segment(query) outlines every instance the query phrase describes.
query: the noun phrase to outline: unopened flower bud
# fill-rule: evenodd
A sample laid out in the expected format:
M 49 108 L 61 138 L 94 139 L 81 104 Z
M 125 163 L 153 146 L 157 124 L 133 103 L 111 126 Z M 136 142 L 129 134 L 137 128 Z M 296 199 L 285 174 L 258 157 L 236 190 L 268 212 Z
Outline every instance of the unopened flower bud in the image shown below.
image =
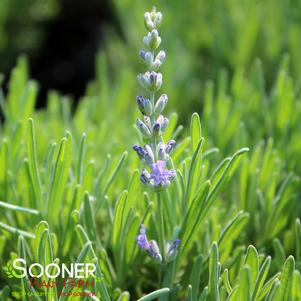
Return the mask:
M 164 61 L 166 56 L 164 51 L 162 49 L 158 54 L 154 60 L 153 58 L 152 67 L 152 68 L 156 70 L 161 66 Z
M 158 159 L 160 160 L 167 161 L 169 157 L 168 156 L 165 151 L 165 147 L 166 148 L 164 143 L 162 142 L 161 141 L 158 145 Z
M 156 122 L 153 127 L 153 134 L 154 136 L 158 136 L 160 132 L 161 126 L 159 122 Z
M 151 120 L 149 116 L 144 116 L 144 122 L 146 126 L 150 129 L 152 128 L 152 125 Z
M 163 116 L 164 115 L 160 115 L 157 119 L 156 123 L 159 123 L 160 124 L 160 128 L 161 132 L 164 132 L 167 127 L 169 123 L 169 119 L 168 118 Z
M 148 127 L 139 119 L 137 119 L 136 124 L 137 127 L 140 132 L 144 137 L 149 138 L 151 137 L 151 133 Z
M 151 181 L 150 177 L 151 177 L 149 173 L 146 169 L 143 169 L 140 176 L 140 179 L 143 184 L 148 185 L 150 184 L 150 179 Z
M 145 26 L 147 30 L 151 30 L 155 28 L 155 24 L 154 23 L 152 20 L 151 15 L 149 12 L 146 12 L 144 15 L 144 20 Z
M 155 106 L 154 111 L 155 115 L 160 115 L 163 111 L 168 101 L 168 98 L 166 94 L 162 94 L 157 101 Z
M 157 242 L 155 240 L 151 240 L 150 239 L 149 244 L 150 247 L 148 251 L 151 257 L 157 261 L 157 262 L 161 263 L 162 261 L 162 254 L 161 256 L 160 252 Z
M 157 91 L 161 87 L 163 79 L 161 73 L 158 73 L 154 71 L 148 72 L 150 71 L 148 71 L 143 74 L 139 74 L 137 77 L 137 78 L 139 82 L 142 86 L 143 87 L 151 91 Z
M 166 56 L 166 54 L 164 50 L 160 50 L 156 57 L 156 59 L 160 60 L 162 62 L 165 60 Z
M 169 154 L 172 152 L 176 144 L 176 141 L 174 140 L 170 140 L 167 144 L 165 150 L 166 153 Z
M 164 132 L 166 128 L 167 128 L 169 123 L 169 119 L 166 117 L 164 117 L 163 122 L 161 124 L 161 131 Z
M 159 90 L 161 88 L 162 84 L 162 74 L 160 73 L 156 73 L 155 71 L 151 71 L 153 72 L 150 72 L 150 90 L 155 91 Z
M 145 57 L 145 61 L 146 65 L 150 68 L 152 68 L 153 62 L 153 55 L 152 53 L 148 51 L 147 53 L 146 51 Z
M 156 28 L 158 28 L 161 24 L 163 17 L 162 13 L 160 12 L 156 12 L 155 14 L 154 21 L 153 21 L 155 25 Z
M 133 146 L 134 152 L 135 150 L 141 160 L 142 159 L 145 157 L 145 150 L 141 147 L 136 144 L 134 145 Z
M 146 153 L 145 154 L 144 158 L 145 164 L 149 165 L 153 163 L 154 163 L 154 156 L 153 151 L 150 145 L 145 145 L 145 147 L 144 148 Z
M 153 53 L 149 51 L 147 51 L 143 49 L 141 49 L 139 53 L 140 55 L 140 56 L 149 68 L 154 69 L 152 68 L 154 59 L 153 57 Z
M 160 26 L 162 22 L 163 16 L 161 12 L 157 12 L 155 8 L 152 8 L 154 9 L 150 12 L 146 12 L 144 15 L 144 20 L 145 26 L 147 30 L 151 30 Z
M 148 77 L 145 76 L 145 74 L 138 74 L 137 78 L 138 80 L 138 81 L 142 87 L 148 89 L 149 83 Z
M 176 257 L 178 252 L 178 248 L 180 244 L 180 240 L 178 239 L 170 243 L 167 243 L 165 247 L 167 252 L 166 253 L 166 261 L 169 262 L 173 261 Z
M 144 97 L 142 96 L 137 96 L 136 99 L 139 109 L 140 110 L 142 114 L 146 115 L 150 115 L 152 112 L 152 105 L 149 99 L 144 99 Z
M 153 50 L 157 49 L 161 43 L 161 37 L 159 35 L 158 31 L 155 29 L 152 30 L 152 31 L 147 34 L 148 35 L 144 37 L 143 40 L 144 43 L 148 49 Z
M 145 49 L 141 49 L 139 52 L 140 57 L 144 60 L 145 60 L 145 56 L 147 51 Z

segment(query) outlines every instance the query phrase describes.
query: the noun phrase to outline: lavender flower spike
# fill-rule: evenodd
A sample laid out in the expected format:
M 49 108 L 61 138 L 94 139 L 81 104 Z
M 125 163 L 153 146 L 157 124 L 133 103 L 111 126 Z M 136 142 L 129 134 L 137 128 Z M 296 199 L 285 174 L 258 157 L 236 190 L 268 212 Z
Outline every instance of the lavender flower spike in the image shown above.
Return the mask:
M 166 170 L 166 164 L 170 159 L 170 155 L 175 145 L 174 139 L 165 144 L 163 140 L 163 134 L 169 123 L 169 119 L 162 114 L 168 102 L 168 96 L 164 93 L 157 98 L 156 93 L 161 87 L 163 79 L 162 75 L 158 70 L 166 58 L 166 54 L 164 50 L 158 49 L 160 45 L 161 39 L 157 30 L 162 20 L 162 13 L 158 12 L 154 9 L 150 12 L 144 14 L 146 28 L 149 32 L 144 38 L 144 43 L 147 49 L 141 49 L 140 54 L 148 70 L 138 75 L 138 80 L 142 87 L 146 90 L 147 96 L 138 95 L 136 99 L 140 111 L 143 115 L 143 120 L 137 119 L 136 124 L 138 129 L 142 135 L 146 144 L 143 146 L 134 145 L 133 148 L 137 153 L 143 164 L 147 165 L 147 168 L 143 169 L 141 173 L 141 182 L 151 188 L 152 190 L 157 191 L 167 188 L 176 175 L 175 170 Z
M 141 49 L 140 56 L 144 62 L 147 69 L 137 76 L 138 81 L 145 90 L 145 96 L 139 95 L 136 100 L 139 109 L 143 116 L 143 120 L 137 119 L 136 125 L 143 138 L 144 145 L 140 146 L 135 144 L 133 148 L 138 155 L 141 161 L 147 167 L 142 169 L 140 177 L 141 182 L 155 192 L 157 192 L 159 223 L 158 239 L 159 247 L 156 241 L 147 239 L 145 227 L 141 225 L 140 232 L 136 239 L 139 248 L 147 252 L 148 254 L 155 262 L 163 264 L 170 262 L 176 258 L 180 240 L 169 242 L 165 240 L 162 200 L 159 192 L 167 188 L 175 177 L 176 173 L 174 169 L 167 170 L 166 165 L 169 160 L 176 143 L 173 139 L 165 144 L 163 135 L 169 124 L 169 120 L 163 113 L 168 101 L 168 96 L 163 93 L 159 98 L 157 94 L 163 83 L 163 76 L 158 70 L 165 60 L 166 54 L 164 50 L 158 49 L 161 43 L 161 38 L 158 31 L 158 28 L 162 20 L 162 14 L 154 9 L 150 12 L 144 14 L 145 26 L 148 32 L 143 41 L 145 45 L 145 49 Z

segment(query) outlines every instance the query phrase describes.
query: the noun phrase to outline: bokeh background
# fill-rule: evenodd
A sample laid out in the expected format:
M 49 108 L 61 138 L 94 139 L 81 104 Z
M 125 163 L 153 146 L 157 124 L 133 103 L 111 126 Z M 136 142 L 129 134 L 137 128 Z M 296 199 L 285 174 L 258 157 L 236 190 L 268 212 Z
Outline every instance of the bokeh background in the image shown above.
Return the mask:
M 140 38 L 143 30 L 141 13 L 156 4 L 165 15 L 165 21 L 162 30 L 163 46 L 167 46 L 168 55 L 166 75 L 168 88 L 177 87 L 176 102 L 186 104 L 182 114 L 190 112 L 199 105 L 205 80 L 217 78 L 221 69 L 225 68 L 230 76 L 240 67 L 248 74 L 256 58 L 260 58 L 265 77 L 266 88 L 270 89 L 284 54 L 289 54 L 291 72 L 298 82 L 301 72 L 301 0 L 245 0 L 241 1 L 229 0 L 198 1 L 192 0 L 182 1 L 176 0 L 154 1 L 118 0 L 0 0 L 0 71 L 7 76 L 16 62 L 17 57 L 21 54 L 26 54 L 29 60 L 31 74 L 40 84 L 40 89 L 38 105 L 43 106 L 46 102 L 46 92 L 50 89 L 57 89 L 64 93 L 72 95 L 77 99 L 84 94 L 88 81 L 95 77 L 95 57 L 98 50 L 105 51 L 112 61 L 123 59 L 133 66 L 137 66 L 137 52 L 141 44 Z

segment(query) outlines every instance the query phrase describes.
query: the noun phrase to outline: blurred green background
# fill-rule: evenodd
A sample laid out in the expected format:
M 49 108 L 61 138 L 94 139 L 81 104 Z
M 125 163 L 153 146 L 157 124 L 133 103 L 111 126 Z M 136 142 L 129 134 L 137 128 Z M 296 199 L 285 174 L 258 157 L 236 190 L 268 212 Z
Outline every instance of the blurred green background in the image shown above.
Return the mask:
M 245 0 L 241 1 L 227 0 L 197 1 L 193 0 L 181 1 L 176 0 L 154 1 L 122 0 L 105 1 L 101 0 L 72 0 L 1 0 L 0 5 L 0 71 L 7 74 L 14 65 L 19 54 L 24 53 L 29 56 L 32 74 L 41 84 L 42 93 L 39 102 L 45 104 L 45 89 L 54 88 L 73 95 L 77 98 L 83 94 L 88 81 L 95 76 L 94 59 L 98 48 L 105 51 L 112 61 L 124 58 L 134 69 L 138 70 L 137 53 L 141 43 L 140 38 L 143 32 L 141 13 L 155 5 L 164 13 L 165 21 L 162 29 L 163 45 L 168 52 L 167 66 L 165 67 L 166 87 L 169 93 L 176 91 L 173 100 L 183 113 L 181 120 L 185 119 L 187 113 L 195 109 L 199 110 L 203 93 L 204 82 L 209 79 L 216 79 L 221 69 L 225 68 L 231 77 L 238 68 L 249 74 L 255 59 L 261 59 L 266 88 L 271 89 L 281 60 L 284 54 L 289 54 L 290 60 L 289 67 L 297 85 L 300 81 L 301 67 L 301 0 L 267 0 L 257 1 Z

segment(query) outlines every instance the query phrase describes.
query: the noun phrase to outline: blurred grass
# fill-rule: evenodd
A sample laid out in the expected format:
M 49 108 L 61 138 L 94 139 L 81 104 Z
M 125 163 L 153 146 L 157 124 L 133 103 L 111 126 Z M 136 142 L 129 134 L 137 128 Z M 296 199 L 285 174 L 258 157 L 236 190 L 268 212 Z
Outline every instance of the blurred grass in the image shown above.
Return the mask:
M 301 45 L 301 4 L 299 0 L 288 1 L 276 0 L 256 1 L 244 0 L 239 2 L 232 0 L 196 1 L 192 0 L 182 1 L 175 0 L 159 1 L 154 1 L 150 4 L 142 1 L 115 0 L 114 4 L 126 39 L 133 49 L 138 49 L 140 44 L 139 38 L 143 33 L 143 27 L 136 24 L 142 24 L 141 11 L 146 11 L 150 5 L 158 6 L 164 14 L 164 24 L 161 30 L 162 34 L 165 38 L 163 42 L 163 47 L 168 47 L 168 59 L 164 72 L 166 76 L 165 86 L 180 109 L 183 117 L 197 107 L 200 99 L 204 81 L 210 79 L 216 80 L 221 69 L 225 68 L 231 77 L 241 66 L 248 75 L 256 58 L 261 59 L 263 74 L 265 79 L 264 86 L 270 90 L 276 77 L 279 64 L 286 52 L 290 58 L 289 67 L 297 84 L 301 81 L 301 59 L 299 53 Z M 116 51 L 121 51 L 117 46 Z M 135 50 L 132 55 L 136 55 Z

